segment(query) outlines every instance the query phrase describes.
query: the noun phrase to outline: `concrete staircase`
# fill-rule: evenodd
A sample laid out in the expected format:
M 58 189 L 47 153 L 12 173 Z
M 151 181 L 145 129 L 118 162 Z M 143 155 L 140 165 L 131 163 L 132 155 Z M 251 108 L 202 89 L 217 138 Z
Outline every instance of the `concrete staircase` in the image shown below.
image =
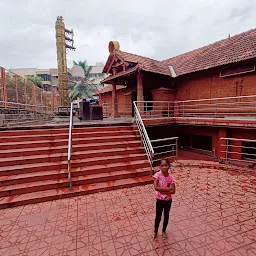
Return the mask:
M 128 187 L 146 184 L 152 182 L 150 175 L 150 168 L 143 149 L 137 129 L 131 125 L 124 126 L 82 127 L 73 129 L 72 179 L 73 191 L 68 190 L 69 185 L 67 167 L 68 128 L 22 130 L 4 131 L 0 132 L 0 209 L 10 207 L 81 195 L 120 188 Z

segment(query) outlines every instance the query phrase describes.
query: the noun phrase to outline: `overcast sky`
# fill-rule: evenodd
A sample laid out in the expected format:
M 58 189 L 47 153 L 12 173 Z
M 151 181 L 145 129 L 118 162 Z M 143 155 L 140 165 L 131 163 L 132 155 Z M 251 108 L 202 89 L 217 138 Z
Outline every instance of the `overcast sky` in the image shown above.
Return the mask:
M 0 44 L 0 65 L 9 68 L 35 67 L 40 68 L 54 68 L 57 64 L 55 34 L 55 23 L 57 16 L 63 16 L 66 28 L 74 28 L 76 52 L 68 52 L 68 66 L 72 65 L 72 60 L 81 60 L 86 59 L 90 65 L 100 62 L 105 62 L 108 56 L 108 41 L 113 40 L 119 41 L 121 50 L 149 57 L 160 60 L 168 58 L 228 37 L 228 34 L 234 35 L 256 27 L 255 22 L 256 0 L 127 0 L 45 0 L 0 0 L 0 25 L 1 29 Z

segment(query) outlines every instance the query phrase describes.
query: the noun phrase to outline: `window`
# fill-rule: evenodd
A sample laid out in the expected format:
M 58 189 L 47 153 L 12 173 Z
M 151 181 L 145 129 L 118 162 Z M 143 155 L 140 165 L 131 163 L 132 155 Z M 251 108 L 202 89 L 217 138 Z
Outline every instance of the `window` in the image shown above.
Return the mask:
M 51 79 L 50 75 L 46 74 L 38 74 L 37 76 L 41 77 L 43 81 L 50 81 Z
M 256 160 L 256 142 L 243 142 L 242 145 L 242 159 L 252 159 Z
M 254 72 L 255 70 L 255 65 L 253 64 L 248 64 L 241 66 L 237 67 L 227 68 L 221 71 L 220 73 L 220 77 L 225 77 L 241 74 L 245 73 Z

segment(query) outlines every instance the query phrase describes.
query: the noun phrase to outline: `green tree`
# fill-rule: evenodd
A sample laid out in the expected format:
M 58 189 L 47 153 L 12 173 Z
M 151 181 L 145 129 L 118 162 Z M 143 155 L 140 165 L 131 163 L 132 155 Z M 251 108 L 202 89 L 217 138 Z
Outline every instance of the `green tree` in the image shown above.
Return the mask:
M 88 78 L 92 68 L 92 66 L 88 66 L 87 63 L 87 61 L 85 60 L 83 61 L 77 61 L 79 62 L 73 61 L 73 65 L 77 65 L 83 68 L 85 76 L 86 77 Z
M 81 83 L 72 83 L 68 85 L 69 93 L 69 97 L 71 101 L 73 101 L 77 99 L 77 98 L 90 99 L 92 98 L 92 94 L 94 93 L 94 89 L 90 86 L 92 85 Z
M 43 84 L 42 81 L 43 81 L 41 77 L 37 76 L 29 75 L 26 76 L 27 80 L 28 80 L 34 83 L 35 85 L 36 86 L 40 88 L 43 88 Z

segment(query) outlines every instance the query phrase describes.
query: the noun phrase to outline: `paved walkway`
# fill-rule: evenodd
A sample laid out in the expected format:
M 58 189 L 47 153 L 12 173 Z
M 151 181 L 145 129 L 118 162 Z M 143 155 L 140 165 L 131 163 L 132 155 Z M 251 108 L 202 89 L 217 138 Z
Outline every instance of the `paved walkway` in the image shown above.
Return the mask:
M 144 256 L 149 255 L 186 255 L 201 256 L 206 255 L 245 256 L 256 255 L 256 231 L 255 227 L 256 211 L 256 203 L 255 194 L 256 176 L 251 174 L 243 174 L 236 172 L 231 172 L 203 167 L 181 167 L 173 170 L 177 181 L 177 190 L 171 210 L 171 220 L 167 232 L 167 237 L 159 236 L 154 242 L 151 237 L 152 236 L 155 207 L 154 191 L 152 185 L 130 188 L 67 199 L 8 209 L 0 211 L 0 256 L 15 255 L 79 255 L 83 256 L 92 255 L 140 255 Z

